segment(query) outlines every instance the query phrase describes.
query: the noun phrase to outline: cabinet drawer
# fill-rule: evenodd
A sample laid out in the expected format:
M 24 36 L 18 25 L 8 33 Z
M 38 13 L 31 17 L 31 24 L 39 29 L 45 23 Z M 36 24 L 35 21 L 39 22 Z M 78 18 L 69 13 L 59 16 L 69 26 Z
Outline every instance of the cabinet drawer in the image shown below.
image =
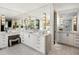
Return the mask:
M 74 44 L 75 47 L 79 47 L 79 44 L 75 43 L 77 44 Z
M 37 49 L 40 49 L 40 46 L 36 46 Z
M 75 35 L 74 36 L 75 39 L 79 39 L 79 36 Z
M 40 46 L 36 46 L 35 49 L 37 49 L 39 52 L 41 48 Z
M 79 39 L 75 39 L 74 42 L 79 42 Z
M 0 45 L 0 48 L 3 48 L 9 46 L 5 44 L 1 44 L 3 45 Z
M 37 41 L 41 41 L 40 37 L 38 40 L 37 38 Z

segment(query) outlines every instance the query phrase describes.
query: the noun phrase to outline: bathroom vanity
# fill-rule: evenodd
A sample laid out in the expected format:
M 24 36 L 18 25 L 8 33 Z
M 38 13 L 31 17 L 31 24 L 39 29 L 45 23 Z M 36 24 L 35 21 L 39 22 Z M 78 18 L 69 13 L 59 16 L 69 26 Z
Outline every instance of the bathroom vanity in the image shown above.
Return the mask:
M 43 34 L 40 30 L 32 32 L 29 30 L 21 30 L 20 34 L 21 36 L 21 42 L 26 45 L 28 45 L 28 46 L 33 48 L 40 52 L 42 52 L 44 54 L 48 54 L 48 52 L 49 52 L 51 48 L 51 44 L 49 44 L 51 41 L 51 37 L 50 33 L 48 34 Z M 48 42 L 47 43 L 47 41 L 48 41 Z M 47 50 L 47 48 L 48 48 L 48 49 Z
M 14 37 L 18 35 L 19 35 L 21 40 L 21 43 L 27 46 L 29 46 L 29 47 L 34 49 L 42 53 L 43 54 L 48 54 L 49 50 L 50 52 L 51 46 L 51 34 L 49 30 L 50 25 L 49 24 L 47 20 L 46 19 L 46 12 L 43 20 L 44 25 L 43 23 L 42 26 L 42 27 L 40 25 L 40 23 L 41 23 L 39 19 L 32 20 L 29 16 L 29 19 L 19 20 L 18 20 L 15 18 L 16 19 L 6 20 L 6 17 L 4 21 L 4 18 L 2 22 L 1 20 L 1 22 L 4 27 L 1 27 L 0 29 L 4 28 L 3 29 L 3 30 L 0 31 L 0 49 L 7 47 L 11 47 L 12 46 L 11 42 L 13 41 L 13 42 L 17 41 L 20 42 L 19 37 L 18 39 Z M 40 26 L 42 28 L 40 29 Z M 13 39 L 15 40 L 12 40 Z
M 0 32 L 0 49 L 7 47 L 8 47 L 8 42 L 9 44 L 8 39 L 8 37 L 14 35 L 12 36 L 19 34 L 21 39 L 21 43 L 34 49 L 44 54 L 48 54 L 48 52 L 49 52 L 51 48 L 51 43 L 50 45 L 51 39 L 51 34 L 49 33 L 44 34 L 42 31 L 38 30 L 39 31 L 34 31 L 22 29 L 17 29 L 15 30 L 11 30 L 7 32 Z

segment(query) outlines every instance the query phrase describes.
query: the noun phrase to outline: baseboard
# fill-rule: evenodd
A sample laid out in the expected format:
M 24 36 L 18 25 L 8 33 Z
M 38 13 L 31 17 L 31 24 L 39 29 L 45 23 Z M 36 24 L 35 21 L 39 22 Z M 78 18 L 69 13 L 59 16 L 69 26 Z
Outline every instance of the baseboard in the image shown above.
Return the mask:
M 64 45 L 71 47 L 78 48 L 79 50 L 79 47 L 78 47 L 71 45 L 59 42 L 56 43 Z
M 0 49 L 1 50 L 8 48 L 8 46 L 1 48 Z

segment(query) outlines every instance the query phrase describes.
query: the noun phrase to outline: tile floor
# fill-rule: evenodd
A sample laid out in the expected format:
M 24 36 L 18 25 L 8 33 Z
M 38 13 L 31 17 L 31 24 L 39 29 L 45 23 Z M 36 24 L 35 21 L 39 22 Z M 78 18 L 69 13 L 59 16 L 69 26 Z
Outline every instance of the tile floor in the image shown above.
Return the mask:
M 17 45 L 10 47 L 8 47 L 4 49 L 0 50 L 0 55 L 42 55 L 42 54 L 35 50 L 30 48 L 29 47 L 22 44 L 17 44 Z M 79 55 L 79 49 L 77 48 L 72 47 L 64 45 L 58 44 L 56 44 L 52 46 L 52 49 L 49 53 L 49 55 Z
M 41 54 L 37 51 L 28 47 L 23 44 L 18 44 L 11 47 L 8 47 L 4 49 L 0 50 L 0 55 L 39 55 Z
M 73 47 L 60 44 L 54 44 L 56 45 L 52 46 L 52 50 L 48 53 L 51 55 L 79 55 L 79 48 L 77 48 Z

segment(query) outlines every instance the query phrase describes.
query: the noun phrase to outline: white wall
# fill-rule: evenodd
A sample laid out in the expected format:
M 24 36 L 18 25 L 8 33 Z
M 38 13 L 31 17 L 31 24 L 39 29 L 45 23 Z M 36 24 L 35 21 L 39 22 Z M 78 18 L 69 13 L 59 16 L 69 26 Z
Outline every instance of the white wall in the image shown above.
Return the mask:
M 50 13 L 50 15 L 51 27 L 52 38 L 51 43 L 54 44 L 54 27 L 55 29 L 54 25 L 55 27 L 54 22 L 54 11 L 53 4 L 51 4 Z

